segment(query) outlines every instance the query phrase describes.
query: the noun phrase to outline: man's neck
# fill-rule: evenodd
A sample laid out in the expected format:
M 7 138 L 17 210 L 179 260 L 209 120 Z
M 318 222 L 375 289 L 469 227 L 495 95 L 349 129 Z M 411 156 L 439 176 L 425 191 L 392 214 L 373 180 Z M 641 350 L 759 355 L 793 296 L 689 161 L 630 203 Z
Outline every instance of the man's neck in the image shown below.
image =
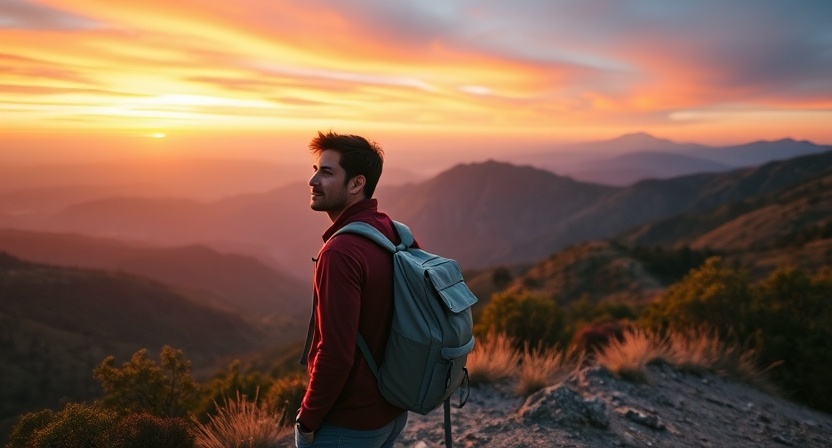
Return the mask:
M 364 197 L 359 195 L 352 198 L 342 209 L 338 210 L 327 211 L 328 216 L 333 223 L 347 210 L 352 207 L 356 204 L 362 202 L 364 199 Z

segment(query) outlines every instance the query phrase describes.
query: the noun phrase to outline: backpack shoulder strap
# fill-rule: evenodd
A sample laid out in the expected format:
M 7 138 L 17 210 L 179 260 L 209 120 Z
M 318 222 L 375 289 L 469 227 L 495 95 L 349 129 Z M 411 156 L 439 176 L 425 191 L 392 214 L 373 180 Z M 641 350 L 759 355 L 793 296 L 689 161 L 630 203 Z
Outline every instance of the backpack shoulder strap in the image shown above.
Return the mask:
M 373 226 L 364 222 L 353 222 L 346 225 L 334 233 L 332 237 L 344 233 L 354 233 L 365 237 L 393 253 L 409 249 L 412 245 L 414 240 L 410 229 L 405 225 L 394 220 L 394 228 L 402 242 L 397 246 L 392 243 L 386 236 Z

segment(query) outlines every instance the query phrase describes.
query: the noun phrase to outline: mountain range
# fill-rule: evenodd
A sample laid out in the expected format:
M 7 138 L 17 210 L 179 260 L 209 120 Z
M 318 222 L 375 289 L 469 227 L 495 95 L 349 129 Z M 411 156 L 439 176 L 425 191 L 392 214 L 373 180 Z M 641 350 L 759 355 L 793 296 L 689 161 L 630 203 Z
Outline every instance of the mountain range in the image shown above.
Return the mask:
M 816 153 L 728 171 L 682 175 L 668 179 L 647 179 L 625 187 L 585 182 L 530 166 L 494 161 L 460 164 L 425 181 L 400 185 L 380 184 L 377 195 L 382 210 L 409 225 L 425 248 L 456 258 L 467 269 L 480 269 L 496 265 L 540 260 L 574 243 L 612 237 L 633 228 L 684 213 L 702 213 L 726 205 L 794 186 L 830 171 L 832 156 L 821 146 L 788 140 L 717 149 L 695 147 L 702 153 L 718 152 L 727 161 L 760 148 L 766 156 L 749 155 L 749 159 L 764 159 L 784 154 L 811 152 Z M 321 244 L 320 236 L 329 224 L 325 216 L 308 210 L 309 188 L 303 181 L 260 193 L 241 194 L 211 201 L 164 197 L 116 196 L 77 202 L 55 212 L 16 214 L 7 211 L 0 215 L 0 227 L 59 233 L 76 233 L 164 247 L 201 244 L 221 252 L 251 255 L 286 274 L 307 280 L 312 271 L 311 260 Z M 664 141 L 639 135 L 621 139 L 633 148 L 639 142 L 650 150 Z M 692 145 L 678 145 L 677 152 L 693 150 Z
M 551 150 L 522 154 L 511 158 L 512 163 L 528 164 L 582 181 L 617 186 L 628 186 L 645 179 L 665 179 L 695 173 L 728 171 L 733 169 L 759 165 L 772 161 L 783 160 L 830 150 L 832 147 L 787 138 L 775 141 L 758 141 L 739 145 L 725 146 L 709 146 L 693 143 L 681 143 L 654 137 L 645 133 L 626 134 L 612 140 L 559 146 L 556 151 Z

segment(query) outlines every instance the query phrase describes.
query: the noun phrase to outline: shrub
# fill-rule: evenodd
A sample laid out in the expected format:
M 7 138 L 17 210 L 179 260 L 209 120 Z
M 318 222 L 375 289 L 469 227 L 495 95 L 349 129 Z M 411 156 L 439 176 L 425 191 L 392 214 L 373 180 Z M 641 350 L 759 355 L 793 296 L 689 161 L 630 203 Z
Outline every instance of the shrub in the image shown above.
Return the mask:
M 7 448 L 28 448 L 32 446 L 34 437 L 37 432 L 45 427 L 55 419 L 55 413 L 49 409 L 45 409 L 40 411 L 27 413 L 21 416 L 12 428 L 9 441 Z
M 253 401 L 249 401 L 245 395 L 237 394 L 236 400 L 225 400 L 223 407 L 217 406 L 217 414 L 210 417 L 208 423 L 197 423 L 196 430 L 196 446 L 200 448 L 270 448 L 277 447 L 278 440 L 289 433 L 291 429 L 280 425 L 281 416 L 269 411 L 265 406 L 261 406 L 256 403 L 257 397 Z
M 268 408 L 281 415 L 281 425 L 286 426 L 292 426 L 295 416 L 295 411 L 300 408 L 307 386 L 307 382 L 305 374 L 298 372 L 293 374 L 289 374 L 275 381 L 270 388 L 266 396 L 265 402 Z
M 195 441 L 190 425 L 186 420 L 179 418 L 164 418 L 145 413 L 131 414 L 120 421 L 116 429 L 117 437 L 113 448 L 145 448 L 149 447 L 160 448 L 191 448 L 195 446 Z
M 114 357 L 109 356 L 93 370 L 94 376 L 101 384 L 105 392 L 102 404 L 123 413 L 139 413 L 144 412 L 163 417 L 183 417 L 192 412 L 196 404 L 198 385 L 190 375 L 191 363 L 185 359 L 182 351 L 164 345 L 160 355 L 160 361 L 158 365 L 147 357 L 147 349 L 142 349 L 134 353 L 130 361 L 123 364 L 121 368 L 114 367 Z
M 475 328 L 477 334 L 482 337 L 492 331 L 505 334 L 517 344 L 517 348 L 521 350 L 525 343 L 542 344 L 546 346 L 552 346 L 558 343 L 563 337 L 564 313 L 553 301 L 540 295 L 531 294 L 527 291 L 513 291 L 496 294 L 483 311 L 479 322 Z
M 249 370 L 244 372 L 240 360 L 233 360 L 227 370 L 219 373 L 201 388 L 201 395 L 199 404 L 196 408 L 195 414 L 206 418 L 217 410 L 215 403 L 220 402 L 237 393 L 248 396 L 256 396 L 259 390 L 268 390 L 274 379 L 256 370 Z
M 478 340 L 473 351 L 469 356 L 466 364 L 469 374 L 469 379 L 472 384 L 487 384 L 514 377 L 517 375 L 520 362 L 520 354 L 515 347 L 515 343 L 505 334 L 492 331 L 483 338 Z
M 68 403 L 64 409 L 57 413 L 47 425 L 35 431 L 28 446 L 32 448 L 51 448 L 56 447 L 69 448 L 109 447 L 113 445 L 117 420 L 117 414 L 111 410 L 89 405 L 74 403 Z
M 726 267 L 718 256 L 707 260 L 703 266 L 693 270 L 679 282 L 671 286 L 668 291 L 649 307 L 643 320 L 646 327 L 653 330 L 683 332 L 691 328 L 699 328 L 706 326 L 716 332 L 716 335 L 725 340 L 736 341 L 744 341 L 750 334 L 749 328 L 753 328 L 751 313 L 752 292 L 746 272 Z
M 795 399 L 827 412 L 832 411 L 832 384 L 829 380 L 828 366 L 832 363 L 832 346 L 829 342 L 832 338 L 832 276 L 826 271 L 813 277 L 794 266 L 781 266 L 755 288 L 754 315 L 756 329 L 754 340 L 758 351 L 760 367 L 765 368 L 776 366 L 768 370 L 771 378 Z

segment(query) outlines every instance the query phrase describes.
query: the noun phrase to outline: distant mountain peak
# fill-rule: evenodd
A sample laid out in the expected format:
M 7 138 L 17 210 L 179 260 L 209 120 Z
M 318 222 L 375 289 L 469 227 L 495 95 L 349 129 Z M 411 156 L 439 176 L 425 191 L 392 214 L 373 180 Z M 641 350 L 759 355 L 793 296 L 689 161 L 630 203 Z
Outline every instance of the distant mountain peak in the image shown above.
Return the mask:
M 538 176 L 553 179 L 568 179 L 567 177 L 561 176 L 547 170 L 542 169 L 525 164 L 520 165 L 491 159 L 485 161 L 459 164 L 444 172 L 439 174 L 436 178 L 446 178 L 458 176 L 467 177 L 467 176 L 483 178 L 501 178 L 510 177 L 529 178 Z
M 618 144 L 641 148 L 647 149 L 649 148 L 676 144 L 673 141 L 665 139 L 658 138 L 646 132 L 638 132 L 632 133 L 625 134 L 610 141 Z

